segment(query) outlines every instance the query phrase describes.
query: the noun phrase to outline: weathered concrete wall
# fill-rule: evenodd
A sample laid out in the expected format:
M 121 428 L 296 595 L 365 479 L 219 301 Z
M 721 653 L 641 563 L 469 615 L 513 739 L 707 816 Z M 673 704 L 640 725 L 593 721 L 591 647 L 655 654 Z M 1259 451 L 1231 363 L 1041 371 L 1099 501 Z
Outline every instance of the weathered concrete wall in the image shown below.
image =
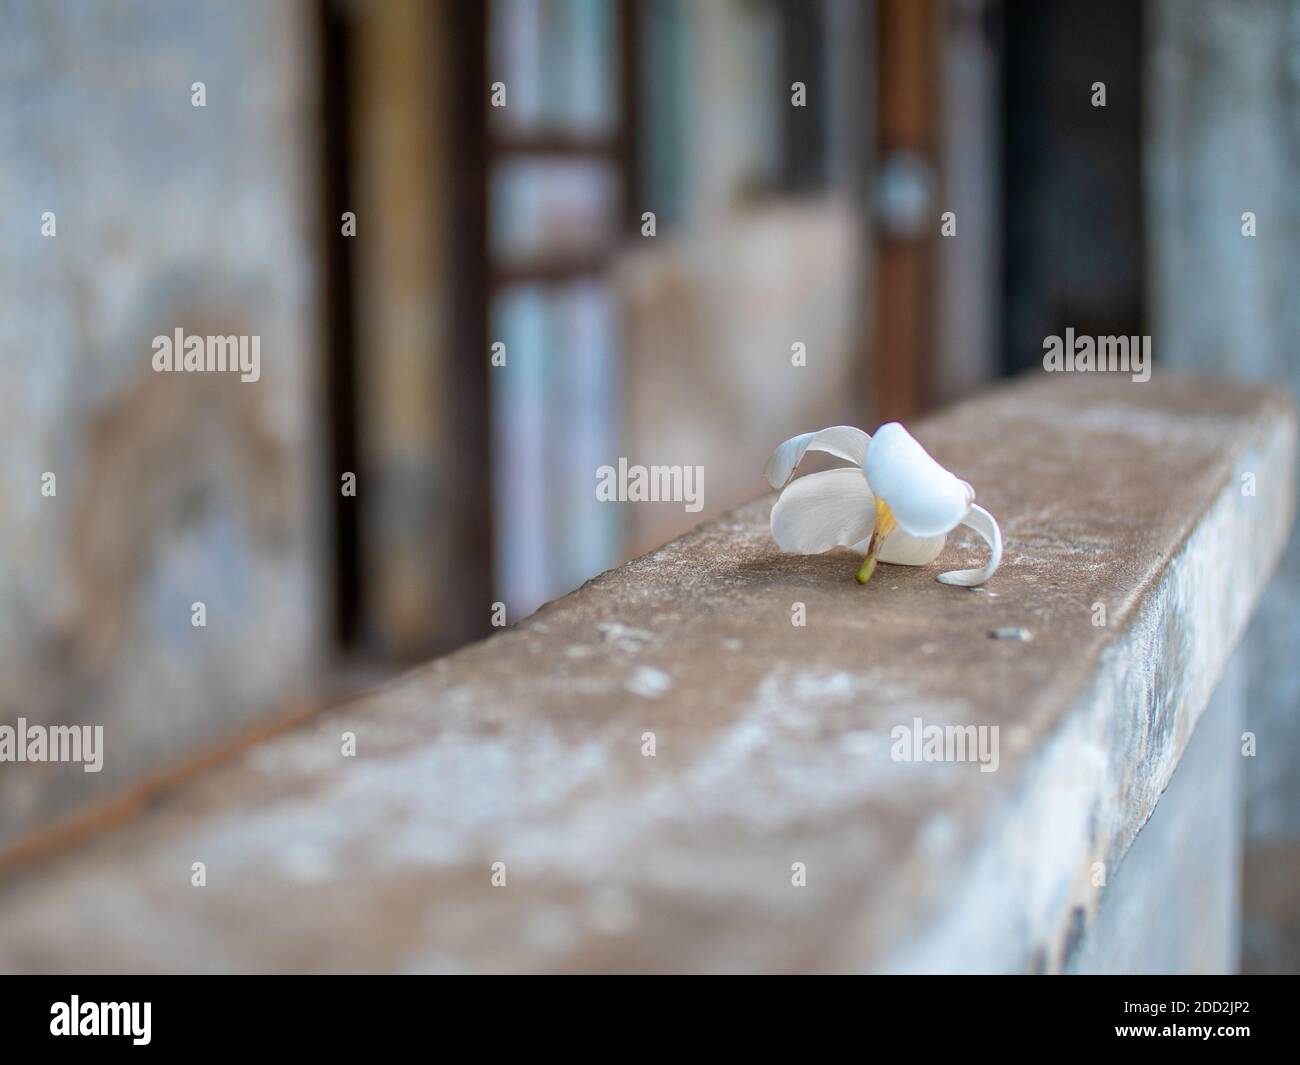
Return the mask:
M 1244 720 L 1245 648 L 1235 653 L 1215 691 L 1160 802 L 1105 887 L 1102 904 L 1092 924 L 1074 942 L 1065 970 L 1074 973 L 1230 973 L 1238 970 L 1241 929 L 1241 884 L 1235 873 L 1241 859 L 1242 813 L 1240 735 Z
M 215 0 L 63 3 L 0 1 L 0 652 L 0 723 L 103 724 L 105 764 L 97 775 L 68 764 L 0 765 L 0 842 L 234 731 L 293 697 L 318 645 L 321 570 L 310 530 L 315 456 L 317 265 L 313 150 L 316 110 L 310 5 Z M 229 374 L 152 372 L 152 338 L 179 328 L 201 335 L 260 335 L 261 380 L 246 384 Z M 195 601 L 206 604 L 206 628 L 191 625 Z M 193 107 L 192 84 L 205 82 L 206 106 Z M 41 495 L 45 472 L 56 474 L 55 495 Z M 55 214 L 53 235 L 42 235 L 43 212 Z
M 1300 229 L 1300 4 L 1278 0 L 1156 0 L 1152 5 L 1147 60 L 1147 164 L 1151 329 L 1156 364 L 1167 370 L 1193 369 L 1249 379 L 1285 382 L 1300 395 Z M 1250 656 L 1246 727 L 1257 735 L 1257 755 L 1245 764 L 1249 869 L 1260 867 L 1249 856 L 1256 844 L 1270 855 L 1266 865 L 1289 861 L 1291 883 L 1300 883 L 1300 718 L 1300 610 L 1300 531 L 1293 530 L 1289 550 L 1269 587 L 1247 639 Z M 1266 953 L 1269 967 L 1300 968 L 1300 889 L 1286 896 L 1267 890 L 1272 912 L 1258 920 L 1247 911 L 1246 968 Z M 1293 949 L 1288 962 L 1278 956 L 1273 944 L 1289 940 Z M 1243 235 L 1245 211 L 1254 214 L 1255 236 Z M 1287 490 L 1284 486 L 1259 482 L 1259 495 Z M 1257 897 L 1247 882 L 1246 900 Z

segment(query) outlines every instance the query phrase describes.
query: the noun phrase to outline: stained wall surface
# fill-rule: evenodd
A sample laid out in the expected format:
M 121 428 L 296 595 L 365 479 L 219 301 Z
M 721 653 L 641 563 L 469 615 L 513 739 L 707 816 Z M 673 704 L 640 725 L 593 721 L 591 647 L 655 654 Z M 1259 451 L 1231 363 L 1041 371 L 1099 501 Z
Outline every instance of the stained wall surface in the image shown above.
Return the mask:
M 0 533 L 0 723 L 103 725 L 104 760 L 97 774 L 69 764 L 9 766 L 0 776 L 0 842 L 243 728 L 295 699 L 318 650 L 323 578 L 311 499 L 316 482 L 318 255 L 312 141 L 316 129 L 310 9 L 301 4 L 155 1 L 126 5 L 0 4 Z M 229 373 L 155 373 L 153 337 L 186 334 L 260 337 L 260 377 L 255 383 Z M 194 603 L 204 603 L 206 626 L 195 626 Z

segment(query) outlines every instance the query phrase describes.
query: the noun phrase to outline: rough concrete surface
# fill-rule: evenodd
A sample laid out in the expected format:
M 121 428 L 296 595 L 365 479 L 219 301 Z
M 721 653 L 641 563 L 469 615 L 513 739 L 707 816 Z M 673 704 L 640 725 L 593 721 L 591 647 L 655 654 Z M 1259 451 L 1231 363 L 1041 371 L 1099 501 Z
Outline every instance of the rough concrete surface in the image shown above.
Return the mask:
M 1095 861 L 1122 877 L 1122 859 L 1168 782 L 1276 560 L 1291 524 L 1296 422 L 1289 403 L 1264 389 L 1164 378 L 1147 382 L 1063 374 L 993 391 L 912 428 L 936 457 L 978 488 L 980 502 L 1000 519 L 1007 544 L 1002 570 L 980 591 L 944 587 L 933 576 L 982 556 L 973 536 L 955 535 L 938 563 L 921 569 L 882 566 L 865 589 L 853 582 L 853 555 L 783 556 L 770 540 L 767 496 L 589 584 L 504 633 L 433 663 L 175 790 L 134 821 L 62 856 L 10 868 L 0 892 L 0 970 L 487 970 L 951 970 L 1056 971 L 1105 898 L 1090 880 Z M 999 769 L 985 774 L 974 762 L 906 763 L 891 758 L 891 728 L 922 722 L 999 727 Z M 1024 626 L 1033 640 L 992 640 L 990 630 Z M 341 757 L 342 734 L 356 733 L 356 757 Z M 1241 493 L 1240 473 L 1256 474 L 1258 494 Z M 192 863 L 202 861 L 207 886 L 191 887 Z M 791 625 L 793 603 L 806 604 L 806 627 Z

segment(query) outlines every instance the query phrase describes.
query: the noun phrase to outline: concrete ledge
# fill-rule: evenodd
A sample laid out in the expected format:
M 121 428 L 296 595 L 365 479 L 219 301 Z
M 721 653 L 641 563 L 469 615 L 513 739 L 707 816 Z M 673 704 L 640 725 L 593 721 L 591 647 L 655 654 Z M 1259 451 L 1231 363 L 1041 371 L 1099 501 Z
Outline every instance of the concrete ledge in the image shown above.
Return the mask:
M 977 554 L 974 538 L 955 537 L 938 563 L 922 570 L 884 566 L 866 589 L 854 584 L 852 556 L 783 557 L 767 535 L 769 496 L 592 582 L 509 631 L 410 674 L 385 690 L 322 716 L 177 789 L 132 823 L 52 860 L 11 868 L 0 891 L 0 970 L 459 970 L 1054 970 L 1068 966 L 1108 891 L 1093 884 L 1101 862 L 1110 883 L 1169 781 L 1281 550 L 1292 522 L 1296 423 L 1288 402 L 1265 390 L 1157 377 L 1149 383 L 1062 375 L 997 390 L 914 427 L 934 456 L 976 486 L 1007 537 L 1005 564 L 984 590 L 947 589 L 932 576 Z M 890 730 L 921 722 L 998 728 L 997 772 L 970 762 L 896 762 Z M 989 638 L 1000 627 L 1027 629 L 1031 641 Z M 356 757 L 340 756 L 342 732 L 356 733 Z M 191 887 L 191 863 L 202 861 L 207 886 Z M 791 625 L 793 603 L 805 604 L 807 626 Z M 1242 473 L 1254 474 L 1255 495 L 1242 494 Z M 491 884 L 496 862 L 504 863 L 505 886 Z M 807 886 L 791 884 L 801 862 Z

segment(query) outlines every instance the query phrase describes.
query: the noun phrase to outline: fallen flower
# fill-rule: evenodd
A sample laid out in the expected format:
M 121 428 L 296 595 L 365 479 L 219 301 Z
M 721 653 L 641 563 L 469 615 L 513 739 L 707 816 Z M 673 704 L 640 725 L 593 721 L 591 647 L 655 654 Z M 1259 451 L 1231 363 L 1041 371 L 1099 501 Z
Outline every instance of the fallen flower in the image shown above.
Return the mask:
M 776 448 L 764 471 L 771 486 L 783 490 L 770 515 L 773 538 L 784 551 L 811 555 L 842 545 L 865 554 L 856 580 L 866 584 L 878 563 L 924 566 L 939 557 L 949 532 L 961 523 L 979 533 L 991 547 L 991 557 L 983 568 L 950 571 L 938 575 L 939 582 L 973 588 L 990 579 L 1000 563 L 1003 540 L 995 518 L 975 502 L 975 489 L 936 462 L 899 422 L 883 425 L 873 438 L 855 427 L 837 426 L 791 438 Z M 853 464 L 800 478 L 786 485 L 808 450 L 824 452 Z

